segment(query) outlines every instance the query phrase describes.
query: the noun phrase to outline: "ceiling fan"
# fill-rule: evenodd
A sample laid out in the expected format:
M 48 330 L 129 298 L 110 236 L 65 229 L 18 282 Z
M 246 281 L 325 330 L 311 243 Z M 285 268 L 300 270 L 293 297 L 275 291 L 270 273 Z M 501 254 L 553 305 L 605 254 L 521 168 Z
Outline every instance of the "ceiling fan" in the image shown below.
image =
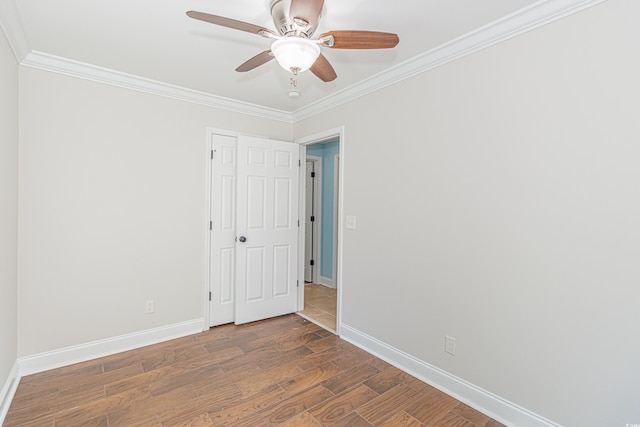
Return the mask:
M 382 32 L 349 30 L 333 31 L 322 34 L 316 39 L 312 39 L 323 10 L 324 0 L 271 0 L 271 14 L 278 33 L 260 26 L 229 18 L 196 11 L 188 11 L 187 15 L 192 18 L 218 25 L 251 33 L 274 40 L 270 49 L 260 53 L 239 66 L 235 71 L 244 72 L 252 70 L 276 58 L 282 67 L 296 75 L 301 72 L 309 70 L 324 82 L 334 81 L 337 75 L 331 64 L 320 51 L 320 47 L 339 49 L 375 49 L 394 48 L 400 40 L 396 34 Z

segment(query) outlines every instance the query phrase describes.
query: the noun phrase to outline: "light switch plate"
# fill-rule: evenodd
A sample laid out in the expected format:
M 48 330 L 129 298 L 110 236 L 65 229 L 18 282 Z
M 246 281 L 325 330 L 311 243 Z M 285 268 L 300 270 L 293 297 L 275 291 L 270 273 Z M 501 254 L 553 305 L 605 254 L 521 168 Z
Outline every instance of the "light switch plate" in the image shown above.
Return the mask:
M 351 215 L 347 215 L 346 218 L 346 223 L 345 225 L 347 229 L 356 229 L 356 217 Z

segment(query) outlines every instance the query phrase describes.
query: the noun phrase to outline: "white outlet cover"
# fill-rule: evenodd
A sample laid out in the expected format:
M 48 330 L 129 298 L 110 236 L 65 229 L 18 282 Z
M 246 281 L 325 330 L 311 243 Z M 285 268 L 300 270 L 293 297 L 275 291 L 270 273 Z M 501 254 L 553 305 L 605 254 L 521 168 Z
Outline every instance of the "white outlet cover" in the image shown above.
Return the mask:
M 450 336 L 445 336 L 445 352 L 451 354 L 451 355 L 455 355 L 455 338 L 454 338 Z

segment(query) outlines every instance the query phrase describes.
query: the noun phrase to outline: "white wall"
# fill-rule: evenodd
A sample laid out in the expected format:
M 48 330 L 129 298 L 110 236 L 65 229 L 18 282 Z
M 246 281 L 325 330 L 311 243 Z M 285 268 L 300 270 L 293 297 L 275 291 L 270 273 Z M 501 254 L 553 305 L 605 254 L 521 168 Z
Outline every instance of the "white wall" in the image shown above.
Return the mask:
M 18 320 L 18 356 L 25 356 L 202 317 L 204 268 L 205 204 L 205 139 L 207 126 L 249 132 L 282 139 L 291 139 L 291 125 L 242 115 L 38 70 L 22 67 L 20 77 L 20 188 Z M 149 299 L 155 299 L 155 314 L 145 315 L 145 302 Z
M 640 307 L 640 56 L 638 52 L 640 3 L 635 0 L 613 0 L 296 124 L 295 138 L 345 124 L 345 215 L 356 215 L 358 229 L 344 231 L 343 323 L 560 424 L 568 426 L 619 426 L 640 422 Z M 445 333 L 458 339 L 455 357 L 444 353 Z
M 17 254 L 18 158 L 18 64 L 1 29 L 0 30 L 0 216 L 0 390 L 3 387 L 16 360 L 17 350 Z

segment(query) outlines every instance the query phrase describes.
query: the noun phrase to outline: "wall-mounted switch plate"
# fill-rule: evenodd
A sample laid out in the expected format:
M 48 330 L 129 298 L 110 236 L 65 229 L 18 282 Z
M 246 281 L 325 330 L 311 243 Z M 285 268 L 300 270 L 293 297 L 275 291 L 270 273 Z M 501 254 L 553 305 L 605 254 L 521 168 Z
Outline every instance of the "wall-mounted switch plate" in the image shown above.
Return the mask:
M 347 215 L 346 218 L 345 225 L 347 229 L 356 229 L 356 217 L 351 215 Z

